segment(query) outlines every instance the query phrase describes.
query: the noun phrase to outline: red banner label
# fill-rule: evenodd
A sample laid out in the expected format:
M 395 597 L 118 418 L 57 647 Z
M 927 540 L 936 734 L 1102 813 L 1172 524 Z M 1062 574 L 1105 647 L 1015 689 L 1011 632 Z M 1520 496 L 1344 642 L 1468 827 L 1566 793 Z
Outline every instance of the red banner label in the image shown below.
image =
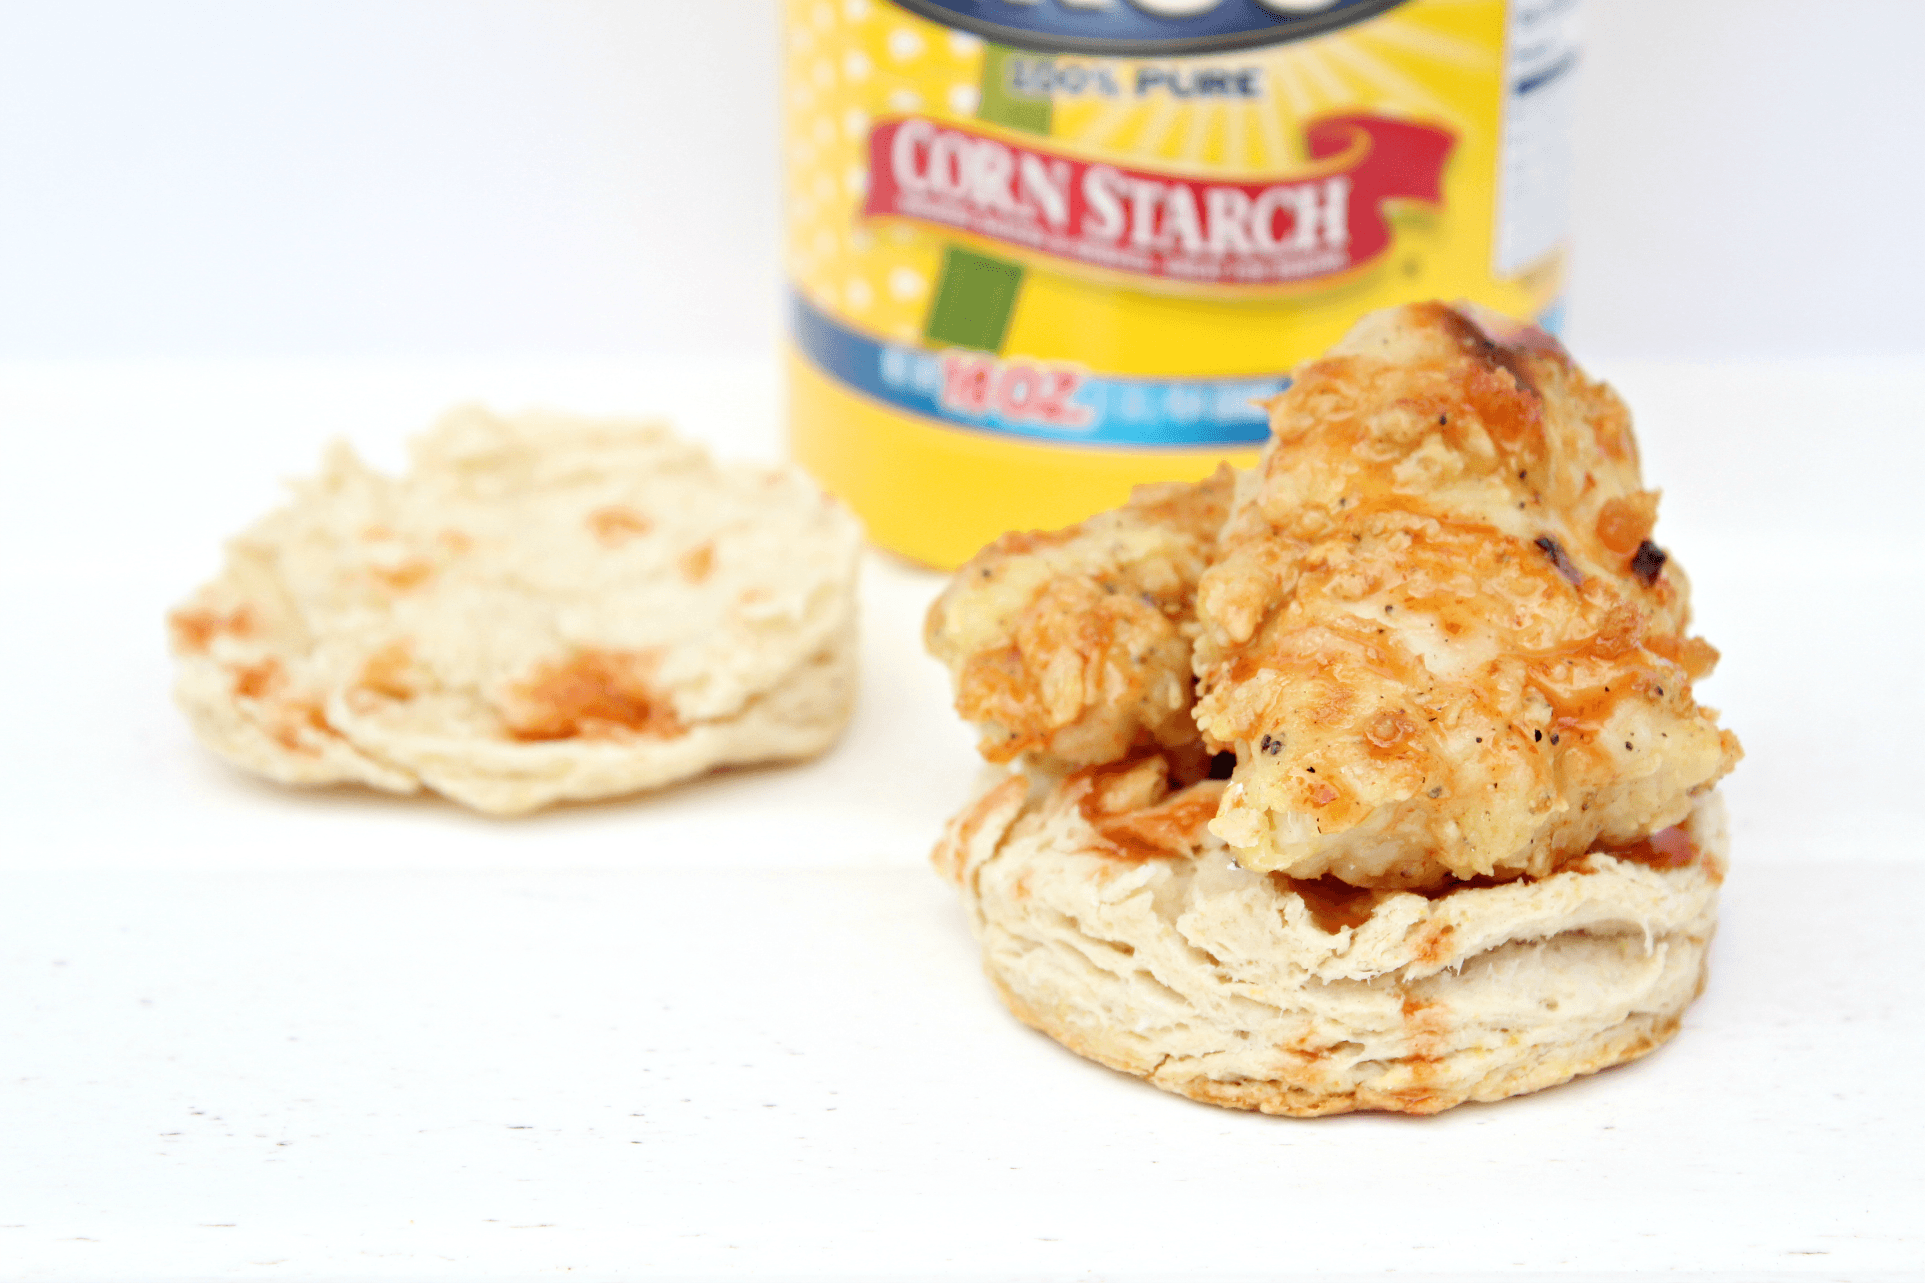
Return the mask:
M 869 186 L 863 214 L 912 218 L 1096 268 L 1191 284 L 1257 286 L 1297 283 L 1339 273 L 1378 257 L 1390 242 L 1381 202 L 1395 197 L 1439 203 L 1441 171 L 1455 138 L 1444 129 L 1366 114 L 1322 118 L 1306 127 L 1306 147 L 1315 164 L 1299 174 L 1252 181 L 1221 181 L 1092 162 L 915 115 L 878 123 L 869 134 Z

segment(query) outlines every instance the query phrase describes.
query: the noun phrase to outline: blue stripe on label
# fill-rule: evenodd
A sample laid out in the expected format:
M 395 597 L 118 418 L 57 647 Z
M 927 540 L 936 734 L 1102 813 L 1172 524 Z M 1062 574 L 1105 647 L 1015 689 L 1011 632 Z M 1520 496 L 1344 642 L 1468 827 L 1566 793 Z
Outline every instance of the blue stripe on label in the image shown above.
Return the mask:
M 934 351 L 918 346 L 880 342 L 839 325 L 798 295 L 794 298 L 793 333 L 802 352 L 827 375 L 887 405 L 956 426 L 1060 443 L 1163 448 L 1252 445 L 1268 439 L 1268 413 L 1260 404 L 1290 386 L 1288 375 L 1196 380 L 1128 379 L 1098 376 L 1062 364 L 962 350 Z

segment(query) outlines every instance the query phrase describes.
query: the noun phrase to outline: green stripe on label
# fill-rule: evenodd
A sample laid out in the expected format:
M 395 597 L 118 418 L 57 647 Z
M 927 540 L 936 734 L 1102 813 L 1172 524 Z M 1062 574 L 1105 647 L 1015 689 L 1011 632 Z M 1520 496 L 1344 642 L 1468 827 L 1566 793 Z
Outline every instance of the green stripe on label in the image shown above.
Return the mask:
M 1021 287 L 1024 271 L 1020 265 L 951 245 L 947 248 L 924 329 L 925 339 L 938 344 L 1000 353 Z M 1010 93 L 1007 63 L 1013 51 L 1001 45 L 985 44 L 977 119 L 1005 127 L 1048 136 L 1052 122 L 1052 101 L 1047 98 L 1018 97 Z
M 985 46 L 977 119 L 1009 128 L 1048 136 L 1052 126 L 1052 99 L 1045 97 L 1019 97 L 1010 93 L 1007 62 L 1014 51 L 1004 46 L 989 44 Z
M 1001 351 L 1024 273 L 1020 266 L 952 245 L 947 249 L 923 334 L 934 343 L 993 352 Z

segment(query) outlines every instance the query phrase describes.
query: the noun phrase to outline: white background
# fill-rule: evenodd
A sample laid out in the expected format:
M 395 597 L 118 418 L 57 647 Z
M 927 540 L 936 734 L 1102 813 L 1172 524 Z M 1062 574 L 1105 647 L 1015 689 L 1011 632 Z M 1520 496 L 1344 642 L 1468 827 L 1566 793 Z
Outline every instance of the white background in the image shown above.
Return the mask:
M 777 332 L 775 17 L 768 0 L 338 0 L 267 4 L 230 0 L 8 0 L 0 16 L 0 356 L 626 354 L 671 348 L 764 352 Z M 1925 353 L 1925 240 L 1914 229 L 1925 191 L 1916 138 L 1925 123 L 1924 5 L 1894 0 L 1588 0 L 1578 139 L 1572 340 L 1587 359 Z
M 1925 1271 L 1917 924 L 1925 907 L 1919 646 L 1925 611 L 1915 500 L 1925 368 L 1863 358 L 1721 366 L 1617 362 L 1612 375 L 1642 416 L 1649 470 L 1668 488 L 1660 535 L 1690 569 L 1702 627 L 1728 657 L 1700 688 L 1749 751 L 1727 786 L 1735 850 L 1708 987 L 1673 1044 L 1637 1064 L 1531 1097 L 1437 1116 L 1275 1120 L 1198 1106 L 1084 1062 L 1008 1018 L 983 980 L 954 895 L 926 866 L 926 849 L 975 772 L 970 738 L 916 637 L 939 578 L 872 554 L 862 570 L 862 699 L 843 742 L 814 764 L 723 774 L 650 796 L 495 822 L 433 800 L 276 789 L 200 751 L 169 701 L 161 613 L 215 566 L 219 540 L 275 500 L 274 477 L 310 468 L 323 439 L 344 429 L 392 462 L 402 437 L 455 398 L 663 410 L 729 455 L 775 453 L 780 385 L 766 360 L 74 362 L 0 368 L 0 417 L 20 431 L 0 472 L 0 585 L 8 684 L 0 756 L 0 1280 L 924 1279 L 1093 1283 L 1401 1277 L 1433 1283 L 1602 1283 L 1658 1276 L 1740 1283 L 1918 1280 Z
M 161 617 L 335 434 L 392 467 L 405 437 L 454 400 L 668 413 L 729 456 L 780 452 L 772 8 L 751 1 L 7 4 L 0 36 L 0 709 L 0 1279 L 842 1277 L 1134 1279 L 1368 1275 L 1444 1278 L 1916 1279 L 1925 1274 L 1916 923 L 1925 904 L 1922 505 L 1925 340 L 1916 214 L 1925 4 L 1590 0 L 1579 141 L 1573 346 L 1636 407 L 1649 477 L 1667 492 L 1660 536 L 1691 571 L 1702 629 L 1728 656 L 1704 689 L 1749 750 L 1728 786 L 1736 852 L 1709 988 L 1676 1043 L 1639 1065 L 1527 1099 L 1428 1119 L 1268 1120 L 1198 1107 L 1086 1064 L 1009 1020 L 981 980 L 957 905 L 922 862 L 931 835 L 966 788 L 974 757 L 915 627 L 939 580 L 873 555 L 863 569 L 863 698 L 847 738 L 819 763 L 711 778 L 655 797 L 493 823 L 430 800 L 287 792 L 248 780 L 197 749 L 170 703 Z

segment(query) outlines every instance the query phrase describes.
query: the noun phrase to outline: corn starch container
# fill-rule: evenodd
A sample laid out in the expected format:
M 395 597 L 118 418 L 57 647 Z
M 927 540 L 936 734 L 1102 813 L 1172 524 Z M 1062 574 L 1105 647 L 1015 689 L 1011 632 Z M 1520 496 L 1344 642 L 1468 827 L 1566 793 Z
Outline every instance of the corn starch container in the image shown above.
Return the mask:
M 1468 299 L 1556 329 L 1565 274 L 1565 221 L 1576 0 L 788 0 L 785 37 L 787 261 L 793 288 L 789 374 L 794 454 L 863 516 L 876 542 L 932 566 L 953 567 L 1003 530 L 1064 525 L 1122 501 L 1134 483 L 1203 477 L 1222 459 L 1248 463 L 1268 433 L 1263 402 L 1286 386 L 1291 366 L 1326 349 L 1365 311 L 1418 298 Z

